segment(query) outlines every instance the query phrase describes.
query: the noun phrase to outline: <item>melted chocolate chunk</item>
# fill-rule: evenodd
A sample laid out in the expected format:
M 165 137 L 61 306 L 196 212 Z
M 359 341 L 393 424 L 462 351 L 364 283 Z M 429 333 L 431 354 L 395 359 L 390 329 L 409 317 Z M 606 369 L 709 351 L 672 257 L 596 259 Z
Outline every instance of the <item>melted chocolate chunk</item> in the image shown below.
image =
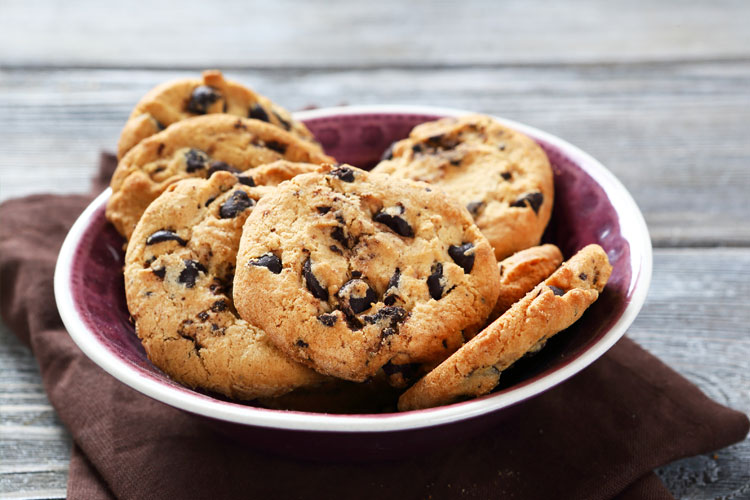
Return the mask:
M 351 168 L 347 167 L 339 167 L 331 170 L 330 175 L 334 176 L 345 182 L 354 182 L 355 179 L 354 172 Z
M 292 129 L 291 123 L 274 110 L 272 112 L 284 129 L 288 131 Z
M 380 335 L 384 338 L 398 333 L 399 325 L 407 319 L 408 315 L 405 309 L 397 306 L 386 306 L 377 311 L 377 313 L 369 315 L 363 316 L 363 320 L 368 324 L 375 324 L 380 323 L 384 325 Z
M 191 149 L 186 152 L 185 156 L 186 166 L 186 170 L 188 173 L 192 173 L 198 170 L 206 168 L 206 164 L 209 159 L 207 155 L 202 151 L 195 149 Z
M 248 175 L 238 175 L 237 179 L 239 183 L 250 187 L 255 187 L 256 185 L 254 180 L 252 176 Z
M 381 156 L 381 161 L 387 160 L 391 160 L 393 157 L 393 151 L 395 146 L 397 142 L 393 142 L 383 153 Z
M 288 145 L 277 141 L 266 141 L 265 143 L 265 147 L 272 150 L 284 155 L 286 152 Z
M 243 191 L 237 190 L 232 194 L 230 198 L 221 205 L 219 212 L 220 217 L 224 219 L 236 217 L 239 213 L 254 205 L 255 202 Z
M 528 193 L 522 196 L 510 205 L 512 207 L 530 207 L 538 214 L 539 209 L 542 204 L 544 200 L 543 194 L 539 192 L 534 192 L 532 193 Z
M 398 297 L 395 292 L 397 291 L 399 285 L 401 274 L 400 270 L 401 269 L 397 268 L 389 281 L 383 301 L 387 306 L 392 306 L 396 301 Z
M 178 282 L 184 284 L 188 288 L 194 288 L 199 272 L 207 272 L 205 267 L 200 262 L 192 260 L 184 260 L 185 268 L 180 273 L 178 277 Z
M 160 279 L 164 279 L 166 272 L 166 268 L 164 267 L 159 267 L 161 268 L 156 268 L 152 269 L 152 273 Z
M 167 241 L 175 241 L 181 246 L 186 246 L 187 242 L 172 231 L 163 229 L 155 232 L 148 237 L 146 241 L 146 245 L 151 245 Z
M 323 314 L 318 316 L 317 319 L 324 325 L 328 327 L 333 327 L 337 320 L 337 316 L 335 314 L 331 313 L 332 314 Z
M 378 298 L 377 293 L 370 287 L 368 283 L 361 279 L 357 278 L 348 281 L 340 288 L 337 294 L 341 304 L 342 309 L 346 312 L 355 315 L 362 313 L 371 307 L 373 303 L 377 302 Z
M 304 341 L 305 340 L 299 339 L 295 343 L 298 347 L 305 348 L 309 347 L 309 344 Z
M 252 259 L 248 262 L 252 265 L 261 267 L 265 267 L 275 274 L 279 274 L 282 269 L 282 263 L 280 258 L 270 253 L 267 253 L 255 259 Z
M 210 308 L 212 312 L 220 312 L 225 311 L 228 307 L 228 303 L 223 299 L 219 299 L 212 304 Z
M 443 277 L 443 268 L 442 263 L 434 263 L 431 268 L 431 275 L 427 279 L 427 284 L 430 295 L 433 299 L 438 300 L 443 296 L 443 291 L 444 287 L 441 281 Z
M 474 252 L 472 252 L 474 246 L 470 241 L 458 246 L 452 244 L 448 250 L 448 254 L 454 261 L 458 265 L 463 268 L 464 272 L 469 275 L 473 267 L 475 256 Z
M 311 261 L 309 257 L 304 263 L 302 272 L 308 289 L 314 297 L 320 300 L 327 301 L 329 297 L 328 290 L 321 285 L 311 270 Z
M 484 202 L 482 201 L 474 201 L 476 202 L 471 202 L 466 205 L 467 210 L 468 210 L 473 217 L 476 217 L 479 213 L 480 209 L 484 206 Z
M 207 175 L 209 177 L 214 173 L 218 171 L 226 171 L 235 174 L 242 172 L 240 170 L 224 162 L 220 161 L 212 161 L 210 164 Z
M 254 103 L 249 110 L 248 117 L 254 119 L 260 120 L 266 122 L 270 122 L 269 117 L 267 113 L 264 108 L 257 103 Z
M 382 223 L 398 234 L 405 237 L 413 237 L 414 233 L 412 228 L 407 221 L 399 215 L 404 213 L 404 207 L 400 204 L 394 207 L 385 208 L 373 216 L 373 220 L 376 222 Z
M 187 107 L 188 111 L 197 114 L 205 114 L 213 103 L 221 98 L 221 94 L 215 89 L 211 87 L 203 85 L 196 87 L 191 94 Z
M 554 295 L 559 296 L 561 296 L 565 294 L 565 291 L 558 287 L 553 286 L 549 286 L 549 288 L 553 291 Z

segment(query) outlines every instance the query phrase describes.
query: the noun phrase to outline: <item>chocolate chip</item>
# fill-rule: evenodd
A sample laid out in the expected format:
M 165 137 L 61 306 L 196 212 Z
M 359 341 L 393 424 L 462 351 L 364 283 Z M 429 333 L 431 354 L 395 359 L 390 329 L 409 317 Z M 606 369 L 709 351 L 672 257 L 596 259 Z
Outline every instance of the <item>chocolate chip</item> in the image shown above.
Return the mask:
M 237 190 L 232 194 L 230 198 L 221 205 L 219 212 L 220 217 L 223 219 L 236 217 L 239 213 L 254 205 L 255 202 L 243 191 Z
M 277 141 L 266 141 L 265 143 L 265 147 L 272 150 L 284 155 L 286 152 L 288 145 Z
M 275 274 L 279 274 L 282 269 L 282 263 L 280 258 L 270 253 L 267 253 L 255 259 L 252 259 L 248 262 L 252 265 L 260 267 L 265 267 Z
M 412 227 L 399 215 L 404 213 L 405 210 L 402 204 L 396 205 L 398 206 L 385 208 L 373 216 L 373 220 L 376 222 L 382 223 L 398 234 L 405 237 L 413 237 L 414 233 Z
M 153 121 L 154 121 L 156 126 L 159 131 L 163 130 L 166 128 L 165 125 L 158 120 L 154 118 Z
M 421 144 L 416 144 L 412 146 L 412 149 L 413 153 L 421 153 L 423 148 Z
M 532 208 L 534 212 L 538 214 L 539 209 L 543 202 L 544 198 L 542 193 L 538 192 L 534 192 L 532 193 L 528 193 L 522 196 L 510 205 L 512 207 L 523 207 L 528 206 Z
M 192 173 L 198 170 L 205 168 L 209 158 L 204 152 L 196 149 L 190 149 L 185 153 L 186 169 L 187 173 Z
M 339 254 L 343 254 L 343 252 L 338 246 L 334 245 L 330 245 L 329 248 L 329 249 L 335 253 Z
M 284 118 L 277 112 L 274 109 L 272 112 L 277 119 L 285 130 L 289 131 L 292 127 L 290 122 Z
M 401 274 L 400 270 L 401 269 L 397 268 L 389 281 L 383 301 L 387 306 L 392 306 L 395 302 L 398 297 L 395 292 L 397 291 L 399 285 Z
M 549 288 L 553 291 L 554 295 L 559 296 L 561 296 L 565 294 L 565 291 L 560 288 L 553 286 L 549 286 Z
M 212 161 L 210 164 L 207 175 L 209 177 L 214 173 L 218 171 L 226 171 L 235 174 L 242 172 L 240 170 L 224 162 L 220 161 Z
M 198 312 L 197 317 L 202 321 L 204 321 L 208 319 L 209 315 L 206 311 L 203 311 L 199 313 Z
M 211 105 L 219 99 L 221 98 L 221 94 L 215 89 L 208 86 L 202 85 L 195 88 L 191 94 L 187 107 L 188 111 L 198 114 L 205 114 Z
M 309 346 L 309 344 L 302 340 L 303 339 L 298 339 L 295 344 L 299 347 L 304 348 L 310 347 Z
M 265 122 L 269 122 L 269 117 L 267 113 L 264 108 L 257 103 L 254 103 L 249 110 L 248 117 L 254 119 L 260 120 Z
M 375 314 L 367 315 L 362 318 L 367 324 L 372 324 L 383 323 L 384 325 L 381 335 L 385 337 L 398 333 L 399 325 L 407 319 L 408 313 L 402 307 L 394 306 L 386 306 L 377 311 Z
M 362 313 L 368 309 L 377 301 L 378 297 L 375 291 L 371 288 L 367 282 L 359 278 L 355 278 L 348 281 L 340 288 L 337 294 L 343 310 L 354 315 Z
M 302 272 L 308 289 L 314 297 L 320 300 L 327 301 L 329 297 L 329 294 L 327 289 L 323 287 L 311 271 L 311 261 L 309 257 L 304 263 Z
M 332 314 L 323 314 L 317 317 L 318 320 L 324 325 L 328 327 L 332 327 L 336 322 L 337 321 L 337 317 L 335 314 L 331 313 Z
M 438 300 L 443 296 L 443 290 L 444 288 L 441 282 L 443 277 L 443 267 L 441 263 L 434 263 L 431 268 L 431 275 L 427 279 L 427 284 L 430 295 L 433 299 Z
M 248 175 L 240 175 L 236 177 L 238 178 L 237 179 L 240 184 L 245 185 L 251 187 L 255 187 L 256 185 L 254 180 L 252 176 Z
M 205 202 L 204 206 L 207 207 L 214 201 L 215 201 L 216 197 L 211 197 Z
M 383 153 L 381 156 L 381 161 L 387 160 L 391 160 L 393 157 L 393 151 L 395 146 L 397 142 L 394 142 L 390 144 L 390 145 Z
M 502 178 L 507 181 L 511 179 L 512 178 L 512 174 L 509 172 L 504 172 L 500 174 Z
M 353 278 L 361 278 L 362 274 L 360 271 L 355 271 L 357 270 L 351 272 L 352 279 Z
M 175 241 L 181 246 L 186 246 L 187 242 L 172 231 L 163 229 L 155 232 L 148 237 L 146 241 L 146 245 L 151 245 L 167 241 Z
M 473 267 L 475 256 L 474 252 L 472 252 L 474 245 L 470 242 L 466 242 L 459 246 L 453 245 L 449 246 L 448 252 L 449 256 L 453 259 L 456 264 L 463 268 L 464 272 L 469 275 Z
M 164 279 L 166 272 L 166 268 L 164 267 L 159 267 L 161 268 L 156 268 L 152 269 L 152 273 L 160 279 Z
M 319 206 L 315 208 L 319 214 L 324 215 L 328 213 L 331 209 L 333 207 L 327 206 Z
M 212 312 L 220 312 L 224 311 L 228 308 L 228 304 L 225 300 L 221 299 L 216 301 L 212 304 L 210 308 Z
M 341 226 L 335 226 L 331 231 L 331 237 L 335 240 L 340 242 L 346 246 L 347 240 L 347 239 L 344 233 L 344 228 Z
M 582 280 L 585 281 L 587 280 L 587 274 L 583 273 L 580 273 L 578 277 Z
M 345 182 L 354 182 L 355 179 L 354 172 L 351 168 L 343 166 L 345 167 L 340 167 L 333 169 L 330 173 L 330 175 L 334 176 Z
M 182 283 L 188 288 L 194 288 L 199 272 L 207 272 L 205 267 L 199 262 L 192 260 L 184 260 L 185 268 L 180 273 L 178 277 L 178 282 Z
M 471 202 L 466 205 L 467 210 L 468 210 L 473 217 L 476 217 L 481 209 L 484 205 L 484 201 L 474 201 L 476 202 Z

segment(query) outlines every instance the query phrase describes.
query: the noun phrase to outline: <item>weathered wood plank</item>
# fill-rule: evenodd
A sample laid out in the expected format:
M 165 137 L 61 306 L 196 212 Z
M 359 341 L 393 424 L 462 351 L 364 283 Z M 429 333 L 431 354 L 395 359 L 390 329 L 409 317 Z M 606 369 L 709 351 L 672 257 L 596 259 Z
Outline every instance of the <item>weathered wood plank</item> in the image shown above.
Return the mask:
M 750 142 L 746 125 L 750 120 L 750 62 L 740 63 L 691 63 L 561 67 L 551 66 L 450 69 L 304 70 L 228 71 L 229 76 L 247 83 L 293 110 L 310 105 L 397 103 L 448 106 L 501 115 L 545 129 L 571 141 L 597 157 L 621 179 L 643 210 L 656 246 L 750 245 L 747 194 L 750 184 Z M 128 113 L 138 98 L 156 83 L 196 72 L 170 71 L 70 70 L 0 70 L 0 160 L 0 200 L 32 192 L 82 192 L 88 189 L 100 148 L 113 148 Z
M 411 2 L 406 5 L 398 0 L 333 0 L 323 3 L 292 0 L 270 2 L 230 0 L 218 5 L 200 0 L 184 0 L 177 9 L 172 1 L 163 0 L 117 3 L 80 0 L 45 5 L 21 0 L 3 0 L 0 36 L 0 62 L 16 65 L 68 65 L 138 67 L 166 67 L 216 65 L 229 66 L 368 67 L 386 65 L 448 65 L 547 62 L 620 61 L 698 58 L 746 57 L 750 54 L 749 4 L 741 0 L 717 0 L 713 2 L 671 0 L 658 2 L 628 0 L 563 2 L 470 0 L 459 2 Z
M 746 308 L 746 299 L 750 294 L 750 249 L 657 249 L 655 255 L 654 278 L 645 306 L 627 334 L 692 381 L 711 397 L 738 410 L 750 413 L 750 308 Z M 0 470 L 0 495 L 15 494 L 33 496 L 32 490 L 64 488 L 65 466 L 69 461 L 70 443 L 58 420 L 49 418 L 49 409 L 32 356 L 4 327 L 0 328 L 0 454 L 3 458 Z M 746 498 L 750 488 L 750 438 L 736 445 L 709 455 L 690 458 L 662 468 L 659 473 L 670 489 L 680 498 Z M 11 426 L 15 429 L 12 436 L 1 432 Z M 33 423 L 24 429 L 24 422 Z

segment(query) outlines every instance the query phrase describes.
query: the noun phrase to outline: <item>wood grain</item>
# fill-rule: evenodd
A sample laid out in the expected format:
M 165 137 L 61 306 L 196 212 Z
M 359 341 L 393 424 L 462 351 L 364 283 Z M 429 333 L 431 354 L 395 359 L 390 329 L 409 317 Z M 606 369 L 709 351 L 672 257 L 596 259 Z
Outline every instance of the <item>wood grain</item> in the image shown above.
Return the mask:
M 701 388 L 711 399 L 750 414 L 750 340 L 748 330 L 750 311 L 746 304 L 750 291 L 750 249 L 657 249 L 655 255 L 653 283 L 643 310 L 627 334 Z M 0 328 L 0 454 L 3 458 L 0 467 L 0 495 L 26 495 L 35 490 L 49 492 L 51 497 L 63 497 L 70 451 L 70 439 L 53 414 L 44 394 L 33 356 L 4 328 Z M 662 468 L 658 472 L 669 488 L 680 498 L 747 498 L 750 486 L 750 438 L 741 443 L 709 455 L 690 458 Z
M 0 60 L 6 64 L 30 66 L 195 67 L 214 65 L 241 67 L 327 67 L 364 68 L 394 65 L 405 67 L 439 65 L 586 62 L 736 58 L 747 56 L 750 49 L 750 32 L 747 28 L 750 4 L 742 0 L 672 0 L 656 2 L 633 0 L 554 2 L 472 0 L 405 3 L 399 0 L 330 0 L 322 3 L 297 0 L 266 2 L 261 1 L 225 0 L 219 5 L 201 0 L 183 0 L 178 8 L 169 0 L 154 0 L 144 3 L 79 0 L 46 4 L 46 8 L 32 8 L 23 0 L 3 0 L 0 36 Z
M 227 75 L 252 86 L 292 109 L 343 104 L 401 103 L 446 106 L 496 114 L 533 125 L 567 139 L 597 157 L 626 185 L 643 211 L 656 246 L 744 246 L 750 244 L 747 195 L 750 184 L 750 142 L 746 124 L 750 122 L 750 61 L 729 63 L 690 63 L 575 66 L 547 66 L 445 69 L 301 70 L 230 70 Z M 88 190 L 100 148 L 113 149 L 119 132 L 135 101 L 157 82 L 196 74 L 192 71 L 110 70 L 17 70 L 0 70 L 0 138 L 0 200 L 33 192 L 82 192 Z

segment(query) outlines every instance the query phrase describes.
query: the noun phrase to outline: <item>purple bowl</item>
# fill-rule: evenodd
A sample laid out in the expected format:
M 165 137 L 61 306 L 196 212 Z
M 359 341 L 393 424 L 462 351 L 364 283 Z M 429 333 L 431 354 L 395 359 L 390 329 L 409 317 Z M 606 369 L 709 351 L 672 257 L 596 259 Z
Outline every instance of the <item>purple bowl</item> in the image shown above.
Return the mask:
M 264 409 L 191 390 L 171 380 L 148 360 L 129 320 L 121 270 L 124 262 L 123 241 L 104 217 L 104 209 L 111 192 L 106 190 L 91 203 L 72 227 L 60 251 L 55 276 L 55 291 L 59 312 L 72 338 L 89 358 L 120 381 L 161 402 L 206 418 L 220 430 L 254 445 L 277 453 L 316 458 L 391 458 L 454 442 L 513 416 L 506 408 L 543 392 L 582 370 L 605 352 L 624 334 L 645 301 L 651 275 L 651 243 L 644 219 L 629 193 L 605 167 L 583 151 L 556 137 L 531 127 L 499 118 L 497 120 L 534 138 L 545 149 L 554 170 L 555 206 L 543 240 L 557 244 L 567 258 L 588 243 L 598 243 L 606 250 L 614 270 L 604 292 L 576 324 L 551 339 L 539 355 L 520 361 L 502 375 L 501 384 L 491 395 L 442 407 L 398 413 L 345 415 Z M 308 111 L 295 114 L 310 128 L 329 154 L 343 162 L 370 169 L 392 142 L 404 137 L 417 124 L 444 116 L 462 115 L 468 112 L 447 109 L 409 106 L 355 106 Z

